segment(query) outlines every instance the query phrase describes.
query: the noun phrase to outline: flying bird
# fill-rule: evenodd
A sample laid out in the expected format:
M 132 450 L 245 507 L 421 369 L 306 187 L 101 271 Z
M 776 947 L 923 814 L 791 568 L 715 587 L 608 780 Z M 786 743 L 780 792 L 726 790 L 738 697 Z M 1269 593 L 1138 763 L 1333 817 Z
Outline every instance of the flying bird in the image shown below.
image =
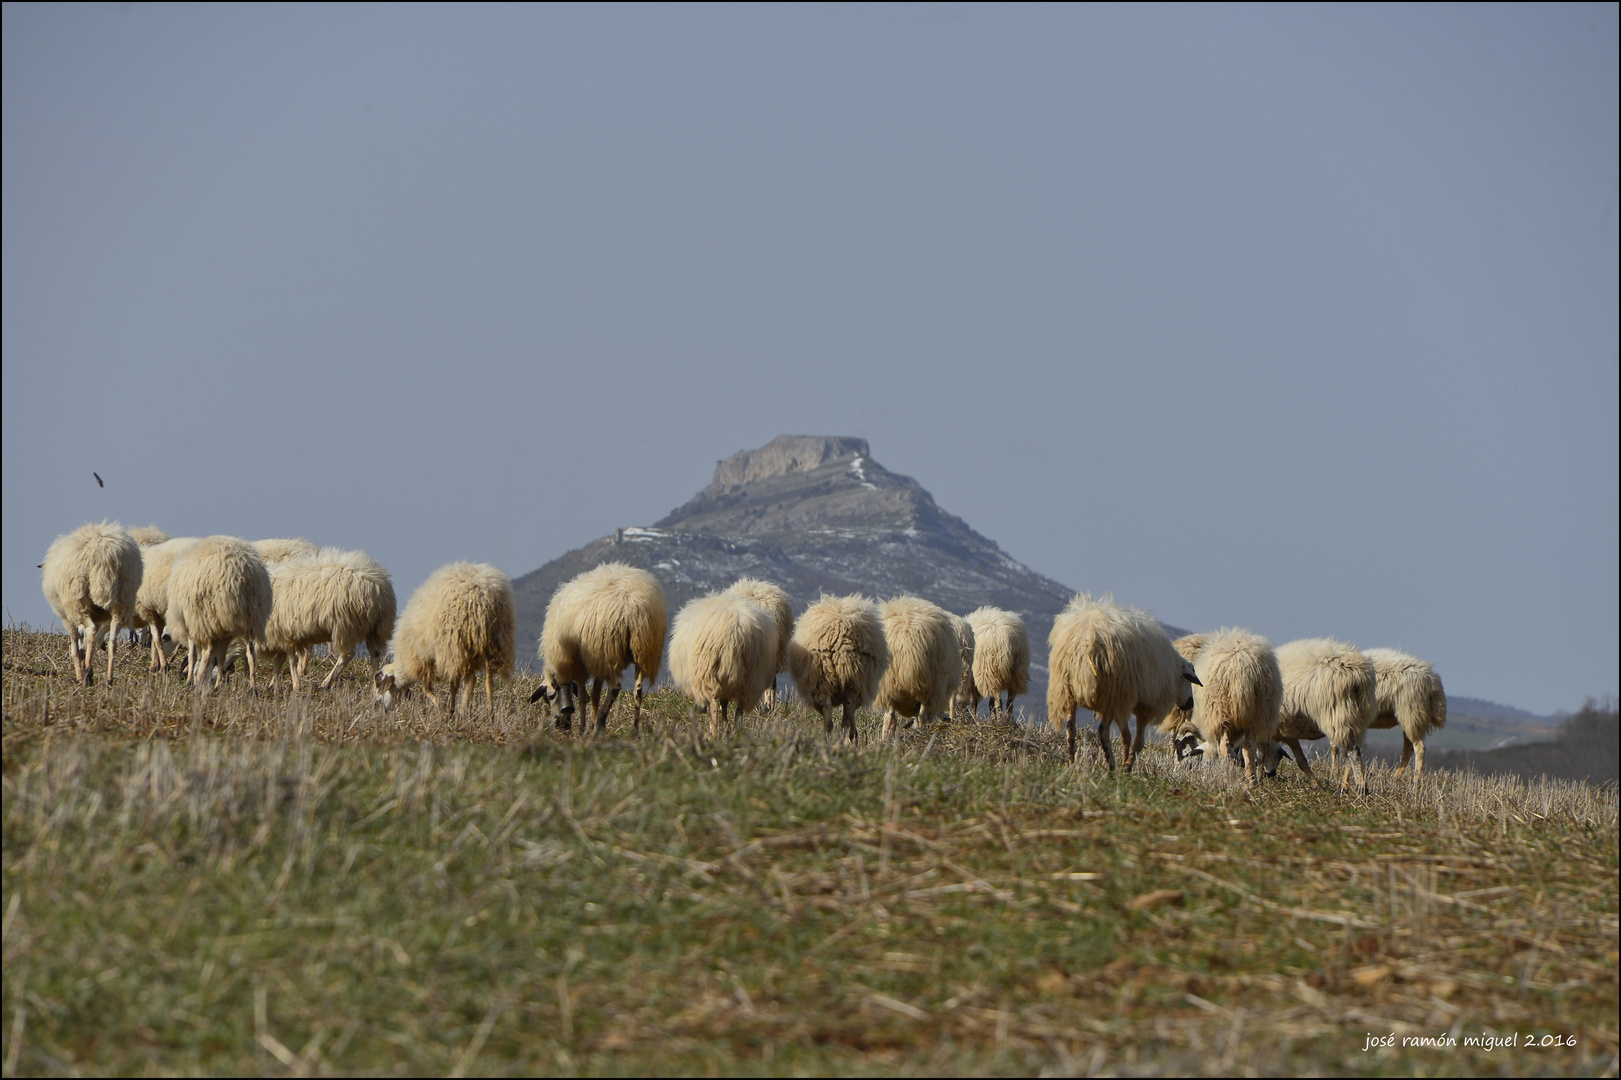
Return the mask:
M 98 487 L 104 488 L 105 486 L 104 482 L 98 473 L 93 472 L 93 476 L 98 484 Z

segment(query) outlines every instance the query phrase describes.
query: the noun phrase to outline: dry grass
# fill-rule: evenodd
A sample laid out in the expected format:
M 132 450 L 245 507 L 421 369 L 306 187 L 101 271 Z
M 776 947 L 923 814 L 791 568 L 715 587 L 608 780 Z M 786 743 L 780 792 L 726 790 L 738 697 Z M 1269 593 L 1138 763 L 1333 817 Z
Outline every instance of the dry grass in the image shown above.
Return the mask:
M 532 682 L 499 688 L 497 716 L 452 725 L 420 699 L 385 717 L 373 711 L 364 675 L 331 694 L 291 699 L 233 689 L 201 703 L 172 676 L 148 676 L 132 654 L 113 687 L 72 688 L 64 637 L 10 629 L 4 636 L 4 976 L 0 1012 L 5 1074 L 89 1072 L 808 1073 L 1616 1073 L 1617 803 L 1615 788 L 1440 775 L 1415 788 L 1374 770 L 1374 795 L 1356 799 L 1312 788 L 1292 773 L 1250 795 L 1226 769 L 1185 769 L 1155 750 L 1131 777 L 1066 764 L 1060 740 L 1046 731 L 963 724 L 907 733 L 895 746 L 826 743 L 816 718 L 792 707 L 708 741 L 683 698 L 653 694 L 648 733 L 585 741 L 553 731 L 525 701 Z M 1369 1035 L 1453 1036 L 1457 1046 L 1364 1050 Z M 1521 1037 L 1522 1047 L 1486 1051 L 1463 1042 L 1484 1032 Z M 1524 1034 L 1573 1036 L 1575 1046 L 1524 1048 Z

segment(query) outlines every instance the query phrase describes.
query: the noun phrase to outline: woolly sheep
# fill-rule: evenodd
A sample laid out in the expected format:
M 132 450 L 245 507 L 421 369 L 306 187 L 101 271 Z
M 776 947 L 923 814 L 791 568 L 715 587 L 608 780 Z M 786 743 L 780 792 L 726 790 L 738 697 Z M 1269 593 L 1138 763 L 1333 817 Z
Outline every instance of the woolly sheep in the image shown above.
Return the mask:
M 374 676 L 375 699 L 388 711 L 402 693 L 420 684 L 431 701 L 440 704 L 432 685 L 441 678 L 449 683 L 449 709 L 453 717 L 460 706 L 464 682 L 470 698 L 477 672 L 482 669 L 485 675 L 486 699 L 493 720 L 493 675 L 510 675 L 515 662 L 516 602 L 511 580 L 505 573 L 488 563 L 455 562 L 436 569 L 414 592 L 394 626 L 389 659 Z
M 778 653 L 777 622 L 773 614 L 757 602 L 727 590 L 689 601 L 677 614 L 670 639 L 670 671 L 678 689 L 692 697 L 696 708 L 708 711 L 711 736 L 717 738 L 729 704 L 735 706 L 736 716 L 756 707 L 767 688 L 774 680 Z
M 1076 707 L 1084 707 L 1098 715 L 1098 737 L 1110 770 L 1115 766 L 1109 735 L 1110 724 L 1120 727 L 1125 769 L 1130 770 L 1141 747 L 1148 724 L 1159 721 L 1175 703 L 1191 710 L 1191 684 L 1199 681 L 1192 665 L 1176 651 L 1160 623 L 1144 610 L 1118 605 L 1110 595 L 1097 600 L 1084 593 L 1076 595 L 1055 620 L 1049 639 L 1048 719 L 1054 730 L 1067 730 L 1071 761 L 1077 749 Z M 1134 712 L 1137 717 L 1136 742 L 1131 741 L 1128 723 Z
M 158 545 L 171 539 L 169 535 L 154 525 L 142 527 L 134 527 L 127 530 L 131 536 L 143 550 Z
M 243 639 L 250 689 L 255 678 L 257 650 L 262 643 L 272 604 L 271 580 L 264 563 L 250 543 L 235 537 L 216 535 L 199 540 L 174 558 L 168 585 L 168 619 L 170 630 L 187 643 L 189 663 L 188 680 L 202 689 L 209 671 L 216 671 L 216 685 L 224 679 L 226 654 L 234 638 Z
M 957 690 L 952 698 L 950 712 L 954 719 L 959 706 L 970 718 L 974 715 L 980 695 L 976 692 L 973 676 L 973 667 L 976 648 L 976 640 L 973 628 L 965 617 L 948 612 L 957 640 L 961 663 L 961 671 Z
M 772 680 L 765 693 L 764 704 L 768 710 L 776 705 L 776 675 L 787 670 L 787 647 L 794 630 L 794 616 L 790 597 L 782 588 L 772 583 L 752 578 L 740 578 L 725 591 L 754 601 L 772 615 L 777 628 L 777 643 Z
M 1193 688 L 1192 722 L 1203 742 L 1216 748 L 1219 760 L 1227 761 L 1231 747 L 1242 751 L 1246 783 L 1257 781 L 1256 770 L 1260 745 L 1273 740 L 1277 730 L 1283 691 L 1282 676 L 1271 641 L 1240 628 L 1224 628 L 1202 638 L 1194 663 L 1198 683 Z
M 650 572 L 612 561 L 578 575 L 558 588 L 548 606 L 539 648 L 545 674 L 542 686 L 530 697 L 531 702 L 556 695 L 562 698 L 560 726 L 567 730 L 574 709 L 574 683 L 583 691 L 591 679 L 589 698 L 597 732 L 606 730 L 607 718 L 617 698 L 625 668 L 635 665 L 634 728 L 638 736 L 644 688 L 657 678 L 668 620 L 664 589 Z M 606 702 L 601 698 L 604 685 L 609 687 Z
M 327 689 L 334 684 L 362 641 L 372 657 L 380 660 L 395 628 L 396 597 L 387 569 L 363 552 L 328 547 L 314 555 L 288 559 L 270 569 L 273 594 L 272 609 L 266 629 L 263 653 L 273 661 L 273 687 L 278 679 L 282 662 L 290 657 L 293 689 L 298 690 L 314 645 L 327 642 L 337 662 L 319 688 Z
M 275 538 L 254 541 L 253 545 L 267 567 L 277 565 L 289 559 L 316 555 L 320 550 L 319 546 L 303 538 Z
M 144 570 L 141 584 L 136 594 L 135 609 L 137 619 L 151 630 L 151 670 L 160 671 L 166 669 L 168 657 L 162 646 L 162 638 L 168 626 L 169 598 L 169 585 L 173 566 L 177 558 L 196 544 L 200 538 L 192 537 L 180 537 L 163 541 L 143 551 Z
M 1018 614 L 986 605 L 977 609 L 968 615 L 976 640 L 973 679 L 973 706 L 976 713 L 981 695 L 989 698 L 989 712 L 993 720 L 999 714 L 1011 720 L 1013 699 L 1028 691 L 1030 652 L 1027 628 Z
M 1422 774 L 1425 756 L 1425 740 L 1431 730 L 1444 727 L 1446 721 L 1447 701 L 1440 677 L 1435 673 L 1433 664 L 1396 649 L 1372 648 L 1363 651 L 1363 655 L 1373 663 L 1376 676 L 1377 715 L 1369 727 L 1377 729 L 1399 726 L 1403 733 L 1403 750 L 1400 763 L 1394 774 L 1399 777 L 1413 758 L 1415 780 Z
M 884 713 L 883 734 L 888 737 L 893 731 L 896 717 L 915 717 L 920 721 L 932 715 L 938 717 L 946 714 L 960 681 L 961 658 L 957 635 L 947 612 L 931 602 L 915 596 L 901 596 L 878 605 L 890 662 L 880 683 L 874 705 Z
M 1353 645 L 1327 638 L 1315 638 L 1293 641 L 1275 649 L 1283 681 L 1283 700 L 1277 738 L 1294 749 L 1296 761 L 1308 776 L 1312 776 L 1299 740 L 1326 737 L 1330 745 L 1331 776 L 1338 772 L 1337 753 L 1345 752 L 1348 766 L 1340 787 L 1344 790 L 1353 769 L 1364 794 L 1368 789 L 1362 759 L 1362 743 L 1377 710 L 1376 676 L 1374 664 Z
M 135 597 L 142 581 L 143 563 L 139 545 L 120 524 L 104 521 L 100 524 L 88 523 L 52 542 L 41 565 L 43 591 L 46 599 L 67 630 L 76 681 L 86 686 L 92 682 L 98 627 L 108 623 L 108 682 L 113 678 L 117 630 L 121 622 L 127 625 L 135 619 Z
M 882 622 L 874 602 L 860 595 L 821 598 L 799 617 L 788 651 L 789 670 L 800 696 L 823 716 L 825 734 L 833 733 L 832 708 L 842 707 L 843 730 L 849 742 L 856 739 L 855 711 L 873 702 L 890 659 Z

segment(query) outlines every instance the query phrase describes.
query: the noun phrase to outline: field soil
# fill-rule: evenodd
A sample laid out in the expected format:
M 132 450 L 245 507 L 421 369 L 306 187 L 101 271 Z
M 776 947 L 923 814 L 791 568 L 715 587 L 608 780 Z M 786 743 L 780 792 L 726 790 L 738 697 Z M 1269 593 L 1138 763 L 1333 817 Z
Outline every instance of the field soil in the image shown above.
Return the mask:
M 824 738 L 819 718 L 791 700 L 712 739 L 673 691 L 652 694 L 637 738 L 623 696 L 605 736 L 564 732 L 526 699 L 534 681 L 497 682 L 493 717 L 482 692 L 454 719 L 419 694 L 386 715 L 373 706 L 365 660 L 331 693 L 291 695 L 235 680 L 203 699 L 126 649 L 114 682 L 74 687 L 64 636 L 9 628 L 3 638 L 3 969 L 0 1044 L 5 1074 L 1122 1074 L 1615 1075 L 1617 1070 L 1618 827 L 1616 787 L 1436 771 L 1416 783 L 1375 764 L 1369 796 L 1314 785 L 1289 767 L 1253 791 L 1227 766 L 1184 766 L 1156 744 L 1130 774 L 1107 771 L 1092 737 L 1074 765 L 1050 730 L 961 720 L 907 731 L 886 745 L 867 715 L 855 746 Z

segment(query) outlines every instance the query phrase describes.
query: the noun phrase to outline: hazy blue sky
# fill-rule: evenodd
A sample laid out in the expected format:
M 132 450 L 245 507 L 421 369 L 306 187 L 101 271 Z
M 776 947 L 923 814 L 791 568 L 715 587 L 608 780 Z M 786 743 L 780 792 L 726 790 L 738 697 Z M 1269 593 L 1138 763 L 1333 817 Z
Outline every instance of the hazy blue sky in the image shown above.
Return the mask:
M 7 6 L 3 16 L 3 604 L 16 621 L 50 623 L 35 567 L 54 535 L 103 516 L 188 534 L 293 535 L 366 549 L 390 566 L 403 595 L 446 560 L 491 560 L 516 576 L 616 526 L 651 523 L 709 481 L 716 459 L 784 433 L 852 434 L 1019 560 L 1075 588 L 1109 591 L 1187 628 L 1242 624 L 1280 641 L 1323 633 L 1433 658 L 1451 690 L 1546 712 L 1618 689 L 1617 7 L 761 7 L 631 8 Z

